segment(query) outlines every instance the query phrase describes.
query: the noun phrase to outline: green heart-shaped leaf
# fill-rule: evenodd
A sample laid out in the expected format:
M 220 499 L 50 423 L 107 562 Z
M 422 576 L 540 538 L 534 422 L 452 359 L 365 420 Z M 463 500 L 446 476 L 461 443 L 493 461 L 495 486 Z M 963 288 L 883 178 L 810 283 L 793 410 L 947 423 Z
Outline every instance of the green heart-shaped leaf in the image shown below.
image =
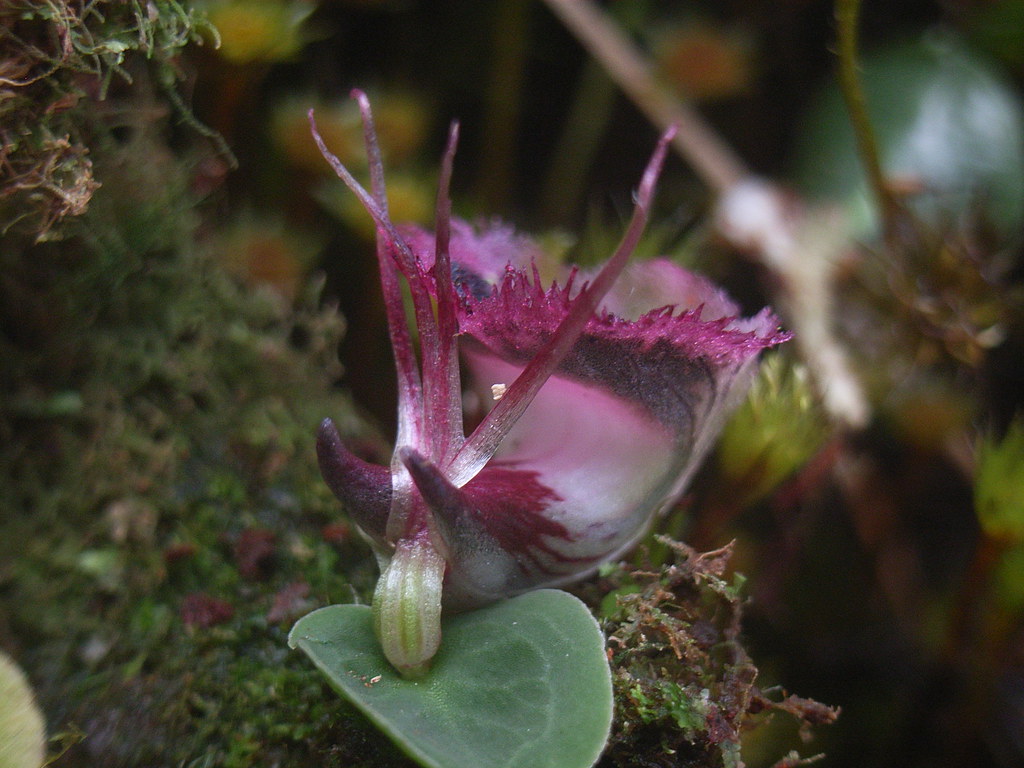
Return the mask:
M 442 645 L 426 677 L 413 681 L 401 678 L 385 659 L 373 631 L 370 607 L 340 604 L 316 611 L 299 620 L 289 635 L 289 646 L 302 649 L 327 676 L 335 688 L 349 699 L 414 759 L 432 768 L 588 768 L 596 762 L 608 737 L 612 714 L 612 687 L 601 631 L 585 605 L 573 596 L 557 590 L 540 590 L 444 620 Z

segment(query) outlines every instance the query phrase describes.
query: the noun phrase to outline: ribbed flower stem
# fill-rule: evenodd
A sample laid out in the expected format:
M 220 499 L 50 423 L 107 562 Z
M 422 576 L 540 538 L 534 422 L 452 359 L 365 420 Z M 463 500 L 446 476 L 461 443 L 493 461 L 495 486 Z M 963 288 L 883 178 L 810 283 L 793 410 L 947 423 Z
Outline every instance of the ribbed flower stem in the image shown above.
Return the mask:
M 390 562 L 382 574 L 375 591 L 373 603 L 375 630 L 386 657 L 405 678 L 416 678 L 425 675 L 441 641 L 441 599 L 445 562 L 425 535 L 399 541 Z

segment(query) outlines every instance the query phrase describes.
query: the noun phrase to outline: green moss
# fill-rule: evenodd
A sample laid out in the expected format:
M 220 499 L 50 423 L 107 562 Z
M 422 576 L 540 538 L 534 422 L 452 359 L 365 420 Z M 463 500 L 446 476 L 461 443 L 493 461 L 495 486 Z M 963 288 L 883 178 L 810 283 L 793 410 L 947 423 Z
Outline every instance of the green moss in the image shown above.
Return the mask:
M 722 435 L 717 452 L 719 470 L 742 505 L 753 504 L 770 494 L 805 464 L 821 447 L 827 435 L 827 423 L 813 394 L 808 373 L 804 367 L 777 352 L 765 358 L 746 398 L 727 423 Z
M 168 149 L 164 125 L 140 121 L 117 130 L 94 124 L 93 170 L 103 183 L 60 245 L 9 239 L 1 289 L 4 309 L 20 320 L 0 332 L 0 509 L 0 644 L 10 649 L 39 684 L 39 699 L 54 730 L 80 730 L 84 737 L 61 758 L 61 765 L 380 765 L 395 757 L 387 744 L 365 750 L 373 731 L 326 690 L 317 672 L 285 644 L 286 631 L 297 616 L 313 607 L 368 597 L 376 570 L 368 548 L 352 537 L 328 540 L 321 531 L 343 515 L 319 477 L 314 450 L 315 426 L 330 415 L 348 436 L 371 446 L 375 440 L 334 385 L 341 371 L 335 355 L 344 324 L 331 307 L 320 308 L 316 281 L 292 306 L 269 288 L 250 288 L 228 276 L 208 247 L 202 203 L 191 191 L 198 156 Z M 127 115 L 152 95 L 138 88 L 111 109 Z
M 154 78 L 172 92 L 178 73 L 175 61 L 183 49 L 210 28 L 202 15 L 181 3 L 102 0 L 83 4 L 54 0 L 10 0 L 0 10 L 0 118 L 0 147 L 7 171 L 0 185 L 0 233 L 20 233 L 41 242 L 62 237 L 64 222 L 85 213 L 98 186 L 91 154 L 94 137 L 87 127 L 96 108 L 117 85 L 131 84 L 141 73 L 142 62 L 152 66 Z
M 980 440 L 977 450 L 977 469 L 974 494 L 975 510 L 982 528 L 989 537 L 1019 544 L 1024 542 L 1024 420 L 1019 418 L 1012 422 L 1003 439 L 999 442 L 991 438 Z
M 657 569 L 630 570 L 606 568 L 601 575 L 618 596 L 615 608 L 604 615 L 617 705 L 617 716 L 603 766 L 689 764 L 726 767 L 740 764 L 741 732 L 757 724 L 763 711 L 789 712 L 804 726 L 834 721 L 837 712 L 815 702 L 789 697 L 773 701 L 757 684 L 758 670 L 739 640 L 742 612 L 742 577 L 727 574 L 731 547 L 701 554 L 682 544 L 659 537 L 673 556 Z

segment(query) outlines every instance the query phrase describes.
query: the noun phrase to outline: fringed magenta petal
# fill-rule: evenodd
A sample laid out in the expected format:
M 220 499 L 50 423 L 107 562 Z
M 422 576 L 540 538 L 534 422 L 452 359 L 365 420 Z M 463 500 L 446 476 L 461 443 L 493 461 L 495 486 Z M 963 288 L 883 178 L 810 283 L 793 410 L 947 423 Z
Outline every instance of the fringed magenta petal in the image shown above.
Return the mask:
M 445 559 L 443 604 L 452 611 L 473 607 L 537 587 L 559 585 L 583 577 L 636 542 L 659 512 L 674 504 L 753 374 L 758 352 L 788 339 L 769 310 L 744 319 L 735 304 L 709 281 L 665 260 L 627 264 L 650 213 L 654 189 L 672 134 L 663 134 L 640 180 L 632 218 L 617 249 L 602 267 L 588 276 L 569 270 L 561 284 L 542 285 L 536 266 L 544 256 L 532 241 L 496 221 L 479 227 L 451 218 L 447 194 L 457 131 L 453 126 L 444 157 L 437 211 L 437 235 L 416 227 L 396 228 L 389 217 L 380 162 L 368 102 L 357 93 L 366 126 L 372 193 L 365 191 L 315 135 L 325 155 L 377 223 L 381 272 L 400 380 L 399 435 L 390 468 L 368 466 L 346 451 L 329 421 L 322 426 L 318 446 L 323 476 L 386 561 L 396 549 L 417 543 Z M 467 383 L 486 406 L 469 437 L 463 435 L 455 338 L 458 334 Z M 412 297 L 414 329 L 407 327 L 398 283 L 404 278 Z M 419 339 L 419 356 L 411 343 L 413 330 Z

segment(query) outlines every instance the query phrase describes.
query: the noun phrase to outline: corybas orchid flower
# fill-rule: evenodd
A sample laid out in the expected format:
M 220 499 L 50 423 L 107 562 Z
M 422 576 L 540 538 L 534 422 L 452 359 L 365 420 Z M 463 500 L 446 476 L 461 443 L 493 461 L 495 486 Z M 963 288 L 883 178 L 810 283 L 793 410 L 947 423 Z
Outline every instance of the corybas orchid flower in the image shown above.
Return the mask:
M 478 230 L 451 217 L 448 192 L 457 135 L 453 124 L 442 165 L 435 232 L 396 227 L 389 218 L 380 156 L 367 98 L 355 91 L 363 116 L 372 190 L 366 191 L 313 133 L 322 153 L 375 220 L 380 276 L 398 375 L 398 428 L 390 467 L 367 464 L 347 451 L 330 419 L 320 426 L 318 452 L 322 475 L 377 551 L 383 571 L 374 596 L 375 626 L 387 658 L 410 677 L 422 672 L 439 646 L 441 611 L 474 608 L 522 592 L 581 579 L 634 544 L 655 516 L 675 502 L 753 373 L 759 351 L 786 339 L 768 309 L 750 319 L 738 318 L 738 308 L 709 282 L 662 259 L 630 266 L 627 262 L 644 228 L 671 132 L 662 137 L 641 179 L 631 222 L 611 260 L 585 281 L 574 269 L 563 283 L 543 288 L 533 258 L 539 253 L 531 242 L 496 223 Z M 463 431 L 462 375 L 494 405 L 467 437 Z M 401 280 L 408 284 L 419 354 L 403 306 Z

